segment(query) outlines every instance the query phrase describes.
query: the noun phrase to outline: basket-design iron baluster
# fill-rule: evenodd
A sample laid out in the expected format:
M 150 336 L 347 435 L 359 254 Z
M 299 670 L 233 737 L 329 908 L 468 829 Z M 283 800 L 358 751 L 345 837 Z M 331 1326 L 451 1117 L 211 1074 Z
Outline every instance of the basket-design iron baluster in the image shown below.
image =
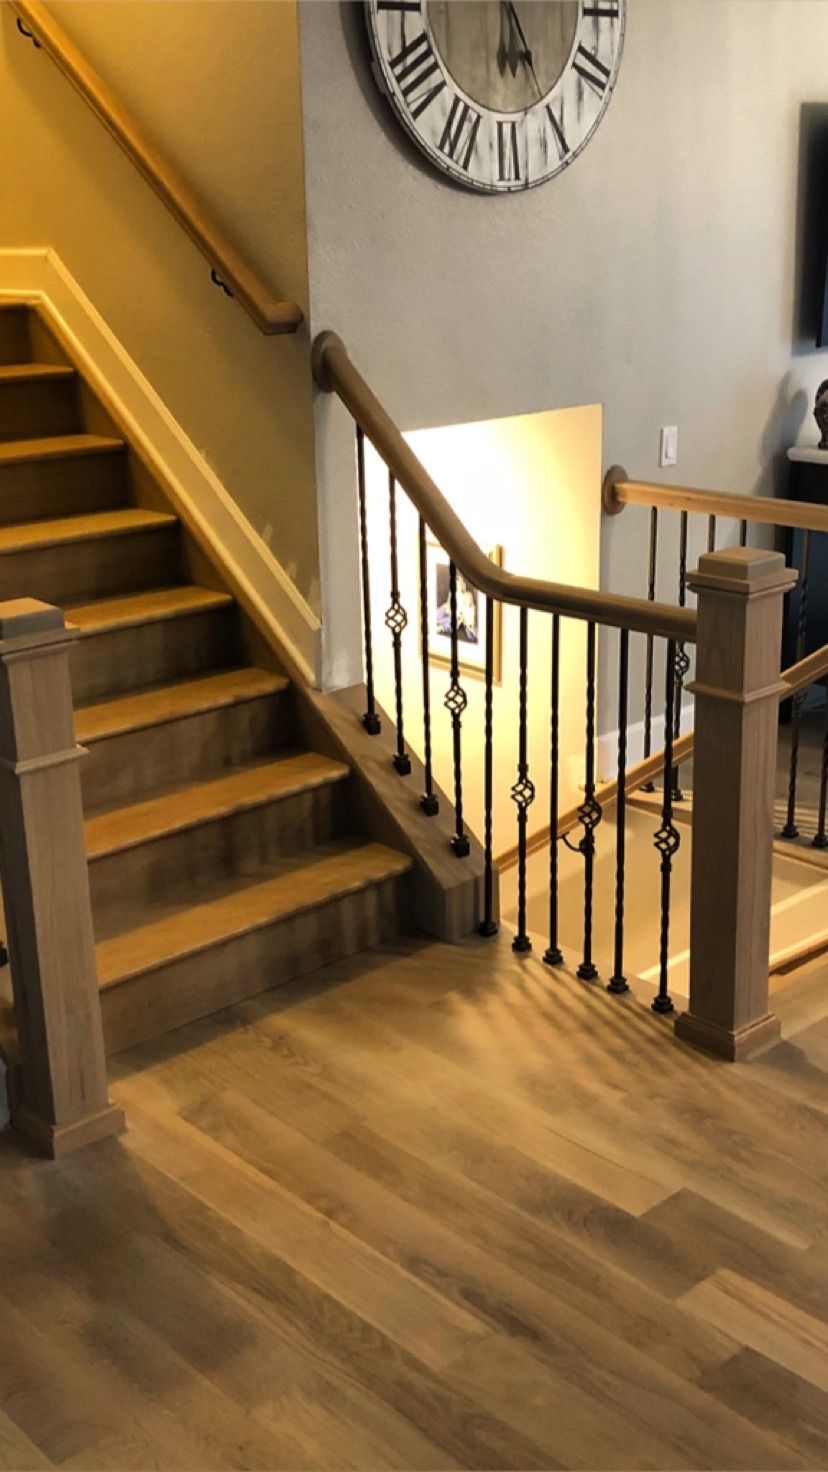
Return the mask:
M 532 942 L 526 931 L 527 886 L 526 882 L 528 810 L 535 798 L 535 788 L 529 776 L 528 759 L 527 712 L 528 680 L 528 609 L 522 606 L 519 611 L 519 730 L 517 780 L 511 789 L 510 794 L 517 807 L 518 841 L 518 886 L 517 933 L 512 942 L 514 951 L 525 952 L 532 950 Z
M 366 710 L 361 721 L 369 735 L 377 735 L 381 729 L 381 722 L 376 710 L 373 657 L 371 600 L 366 499 L 364 433 L 361 427 L 357 425 L 356 432 L 357 476 L 363 606 L 363 624 L 366 690 Z
M 807 690 L 802 690 L 793 695 L 791 711 L 791 745 L 786 822 L 781 832 L 783 838 L 792 840 L 799 837 L 799 829 L 796 822 L 798 771 L 802 713 L 807 695 Z M 810 532 L 806 529 L 803 534 L 802 567 L 799 595 L 796 642 L 796 662 L 800 661 L 804 656 L 806 645 L 809 594 Z
M 462 777 L 462 717 L 468 703 L 466 694 L 459 682 L 458 624 L 457 599 L 457 571 L 454 562 L 449 562 L 449 575 L 450 643 L 451 647 L 450 670 L 450 684 L 443 702 L 452 720 L 454 785 L 455 833 L 450 844 L 456 857 L 463 858 L 470 854 L 470 843 L 464 827 Z
M 411 761 L 405 749 L 404 732 L 402 665 L 402 636 L 408 622 L 407 614 L 401 603 L 399 587 L 396 485 L 393 473 L 389 471 L 389 518 L 390 540 L 391 602 L 385 616 L 385 623 L 392 635 L 396 710 L 396 739 L 397 749 L 392 760 L 397 773 L 405 777 L 411 773 Z
M 690 668 L 690 660 L 683 643 L 676 645 L 675 665 L 676 694 L 673 727 L 673 738 L 677 741 L 681 734 L 683 689 L 686 676 Z M 682 511 L 681 516 L 679 557 L 679 607 L 686 607 L 687 574 L 688 512 Z M 670 774 L 673 802 L 683 801 L 683 794 L 679 786 L 679 767 L 674 767 Z
M 678 687 L 676 677 L 676 642 L 670 639 L 667 646 L 665 690 L 665 731 L 663 795 L 661 823 L 654 837 L 654 844 L 661 857 L 661 874 L 659 980 L 658 992 L 651 1005 L 653 1010 L 661 1015 L 675 1010 L 668 989 L 670 911 L 673 858 L 680 845 L 680 834 L 673 821 L 673 793 L 671 780 L 673 761 L 674 705 Z
M 825 720 L 826 720 L 823 744 L 821 768 L 817 830 L 811 845 L 818 850 L 828 848 L 828 834 L 826 830 L 826 823 L 828 816 L 828 695 L 827 695 Z
M 433 788 L 430 672 L 428 656 L 428 608 L 426 530 L 425 523 L 421 515 L 419 521 L 419 560 L 422 679 L 423 683 L 424 752 L 425 788 L 419 804 L 426 816 L 435 816 L 439 811 L 439 801 Z
M 559 802 L 560 658 L 560 615 L 552 616 L 550 749 L 550 798 L 549 821 L 550 862 L 549 883 L 549 945 L 542 959 L 551 966 L 563 965 L 563 956 L 559 945 L 558 928 L 558 841 Z
M 645 759 L 651 755 L 652 747 L 652 722 L 654 667 L 654 635 L 648 634 L 646 638 L 646 657 L 644 711 L 644 741 L 643 754 Z M 650 512 L 649 553 L 647 599 L 651 602 L 655 601 L 656 589 L 658 541 L 658 508 L 652 507 Z M 646 792 L 654 792 L 654 782 L 644 783 L 642 790 Z
M 629 631 L 623 628 L 620 632 L 619 652 L 618 760 L 617 769 L 616 836 L 615 932 L 614 937 L 614 970 L 607 987 L 612 994 L 622 994 L 630 990 L 624 971 L 625 868 L 626 852 L 626 786 L 629 659 Z
M 479 927 L 480 935 L 493 936 L 498 932 L 498 926 L 493 916 L 493 705 L 494 623 L 494 600 L 489 596 L 486 600 L 486 618 L 484 730 L 484 834 L 485 856 L 484 881 L 484 912 Z
M 583 958 L 577 970 L 578 978 L 585 980 L 595 980 L 599 975 L 592 956 L 594 881 L 594 871 L 596 844 L 595 832 L 603 816 L 602 809 L 596 798 L 595 761 L 596 715 L 596 627 L 593 621 L 587 624 L 587 691 L 586 714 L 585 787 L 585 798 L 578 810 L 578 818 L 585 831 L 578 847 L 584 858 L 585 869 Z

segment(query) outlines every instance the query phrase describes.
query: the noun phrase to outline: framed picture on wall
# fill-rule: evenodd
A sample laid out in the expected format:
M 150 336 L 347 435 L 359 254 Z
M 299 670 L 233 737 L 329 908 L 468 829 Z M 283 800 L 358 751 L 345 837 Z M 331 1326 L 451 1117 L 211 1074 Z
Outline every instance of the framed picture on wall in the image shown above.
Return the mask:
M 448 669 L 451 662 L 451 625 L 449 583 L 449 557 L 438 543 L 428 542 L 426 548 L 428 661 L 435 666 Z M 458 654 L 460 673 L 485 679 L 487 602 L 486 596 L 470 585 L 458 570 L 457 577 Z M 493 682 L 500 685 L 502 678 L 502 637 L 501 604 L 494 605 L 493 630 Z M 503 547 L 495 546 L 486 553 L 497 566 L 503 566 Z

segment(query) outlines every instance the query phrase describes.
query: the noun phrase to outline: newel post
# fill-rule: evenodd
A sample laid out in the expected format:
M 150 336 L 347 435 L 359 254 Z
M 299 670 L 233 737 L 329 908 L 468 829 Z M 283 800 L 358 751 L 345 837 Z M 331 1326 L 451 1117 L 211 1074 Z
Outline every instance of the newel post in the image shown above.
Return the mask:
M 728 1060 L 741 1059 L 778 1039 L 779 1022 L 769 1011 L 769 943 L 775 777 L 779 700 L 784 687 L 779 676 L 783 597 L 796 579 L 780 554 L 739 547 L 704 555 L 688 584 L 698 595 L 697 679 L 688 687 L 695 693 L 690 989 L 689 1010 L 676 1019 L 677 1036 Z
M 28 598 L 0 604 L 0 863 L 20 1055 L 12 1075 L 12 1119 L 16 1128 L 40 1151 L 54 1158 L 123 1129 L 123 1113 L 109 1103 L 99 996 L 97 984 L 78 763 L 84 752 L 75 743 L 69 659 L 73 636 L 59 610 Z

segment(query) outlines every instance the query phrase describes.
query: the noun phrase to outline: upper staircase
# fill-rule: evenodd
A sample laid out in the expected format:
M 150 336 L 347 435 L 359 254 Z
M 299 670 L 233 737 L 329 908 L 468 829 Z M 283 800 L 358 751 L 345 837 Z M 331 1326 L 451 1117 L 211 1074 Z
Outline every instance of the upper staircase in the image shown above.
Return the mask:
M 34 310 L 14 304 L 0 306 L 0 587 L 3 599 L 33 597 L 59 606 L 78 631 L 72 666 L 77 741 L 89 751 L 82 768 L 86 838 L 105 1035 L 110 1053 L 394 935 L 405 921 L 409 858 L 361 835 L 346 764 L 305 749 L 292 686 L 165 500 L 164 492 Z

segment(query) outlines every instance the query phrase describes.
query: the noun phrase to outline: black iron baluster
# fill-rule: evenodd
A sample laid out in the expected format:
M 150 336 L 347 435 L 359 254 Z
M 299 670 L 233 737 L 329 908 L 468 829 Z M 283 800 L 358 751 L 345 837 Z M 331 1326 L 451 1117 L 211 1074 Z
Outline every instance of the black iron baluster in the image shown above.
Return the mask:
M 486 600 L 486 633 L 485 656 L 486 662 L 484 724 L 484 843 L 485 847 L 484 890 L 484 915 L 479 927 L 480 935 L 493 936 L 498 932 L 498 926 L 493 916 L 493 681 L 494 643 L 494 601 L 489 596 Z
M 660 968 L 658 992 L 651 1005 L 654 1012 L 666 1014 L 675 1010 L 668 988 L 670 909 L 673 858 L 680 845 L 680 835 L 673 821 L 673 799 L 671 778 L 673 755 L 674 705 L 677 690 L 676 663 L 677 650 L 675 641 L 670 640 L 667 645 L 665 711 L 664 779 L 661 824 L 654 837 L 655 846 L 661 856 L 661 883 Z
M 590 621 L 587 626 L 587 688 L 586 711 L 585 800 L 578 810 L 578 816 L 585 832 L 579 846 L 585 862 L 584 940 L 583 959 L 577 970 L 578 978 L 585 980 L 594 980 L 599 976 L 592 957 L 595 842 L 595 831 L 602 818 L 602 809 L 595 796 L 596 650 L 596 625 Z
M 708 520 L 708 536 L 707 549 L 709 553 L 715 551 L 717 524 L 717 520 L 715 515 L 711 515 Z
M 396 483 L 393 473 L 389 471 L 388 479 L 389 493 L 390 559 L 391 583 L 391 602 L 385 616 L 385 623 L 392 635 L 395 689 L 396 719 L 396 739 L 397 749 L 392 761 L 397 773 L 405 777 L 411 773 L 411 761 L 405 750 L 403 718 L 402 649 L 402 635 L 407 625 L 408 619 L 400 599 L 398 568 L 398 548 L 396 502 Z
M 644 745 L 643 754 L 645 759 L 650 756 L 652 748 L 652 722 L 654 659 L 654 636 L 648 633 L 646 643 L 645 696 L 644 709 Z M 648 587 L 647 594 L 648 601 L 654 601 L 656 592 L 658 535 L 658 508 L 652 507 L 650 515 Z M 652 793 L 655 789 L 654 784 L 651 780 L 642 786 L 643 791 Z
M 743 547 L 747 546 L 748 530 L 748 524 L 747 520 L 742 520 L 740 524 L 740 532 L 739 545 Z
M 676 648 L 675 658 L 676 695 L 673 728 L 673 737 L 677 741 L 681 733 L 682 715 L 682 701 L 685 678 L 690 668 L 690 660 L 683 643 L 679 643 Z M 686 607 L 687 581 L 688 512 L 682 511 L 681 516 L 679 559 L 679 607 Z M 683 801 L 683 794 L 679 786 L 679 768 L 673 766 L 670 777 L 673 802 Z
M 519 612 L 519 731 L 517 780 L 511 789 L 511 796 L 517 807 L 518 841 L 518 903 L 517 918 L 518 932 L 512 943 L 514 951 L 526 952 L 532 949 L 532 942 L 526 931 L 526 910 L 527 888 L 526 878 L 528 810 L 535 798 L 535 788 L 529 777 L 528 761 L 527 710 L 528 662 L 528 608 L 521 606 Z
M 426 530 L 425 523 L 421 515 L 419 521 L 419 565 L 420 587 L 421 650 L 423 684 L 424 748 L 425 790 L 420 800 L 420 807 L 427 816 L 435 816 L 439 811 L 439 801 L 433 789 L 431 715 L 430 670 L 428 656 L 428 608 Z
M 381 729 L 381 722 L 376 710 L 374 683 L 370 580 L 368 544 L 365 476 L 364 431 L 357 425 L 356 434 L 358 500 L 360 532 L 361 566 L 363 603 L 363 622 L 367 707 L 361 721 L 369 735 L 377 735 Z
M 460 858 L 468 856 L 470 852 L 470 843 L 464 828 L 463 815 L 462 770 L 462 716 L 467 706 L 467 697 L 459 682 L 458 624 L 457 607 L 457 571 L 454 562 L 449 562 L 449 596 L 451 647 L 450 682 L 444 703 L 452 719 L 454 782 L 455 832 L 450 844 L 455 855 Z
M 550 748 L 550 798 L 549 821 L 550 862 L 549 883 L 549 944 L 543 958 L 546 963 L 552 966 L 559 966 L 564 962 L 558 939 L 558 841 L 559 797 L 559 723 L 560 663 L 560 618 L 557 614 L 552 616 L 551 685 Z
M 607 988 L 611 993 L 622 994 L 630 990 L 624 972 L 624 926 L 626 838 L 625 829 L 628 702 L 629 654 L 629 631 L 623 628 L 620 632 L 619 655 L 618 757 L 617 775 L 616 834 L 616 878 L 615 903 L 614 971 Z
M 791 747 L 786 822 L 781 832 L 783 838 L 792 840 L 799 837 L 799 830 L 796 821 L 799 751 L 800 745 L 802 713 L 807 695 L 807 689 L 798 692 L 793 696 L 791 710 Z M 804 657 L 806 644 L 809 589 L 810 532 L 806 529 L 803 534 L 802 568 L 799 592 L 796 643 L 796 663 Z
M 822 757 L 817 830 L 812 843 L 813 847 L 819 849 L 828 848 L 828 834 L 826 830 L 826 821 L 828 814 L 828 690 L 826 689 L 825 731 L 824 735 Z

